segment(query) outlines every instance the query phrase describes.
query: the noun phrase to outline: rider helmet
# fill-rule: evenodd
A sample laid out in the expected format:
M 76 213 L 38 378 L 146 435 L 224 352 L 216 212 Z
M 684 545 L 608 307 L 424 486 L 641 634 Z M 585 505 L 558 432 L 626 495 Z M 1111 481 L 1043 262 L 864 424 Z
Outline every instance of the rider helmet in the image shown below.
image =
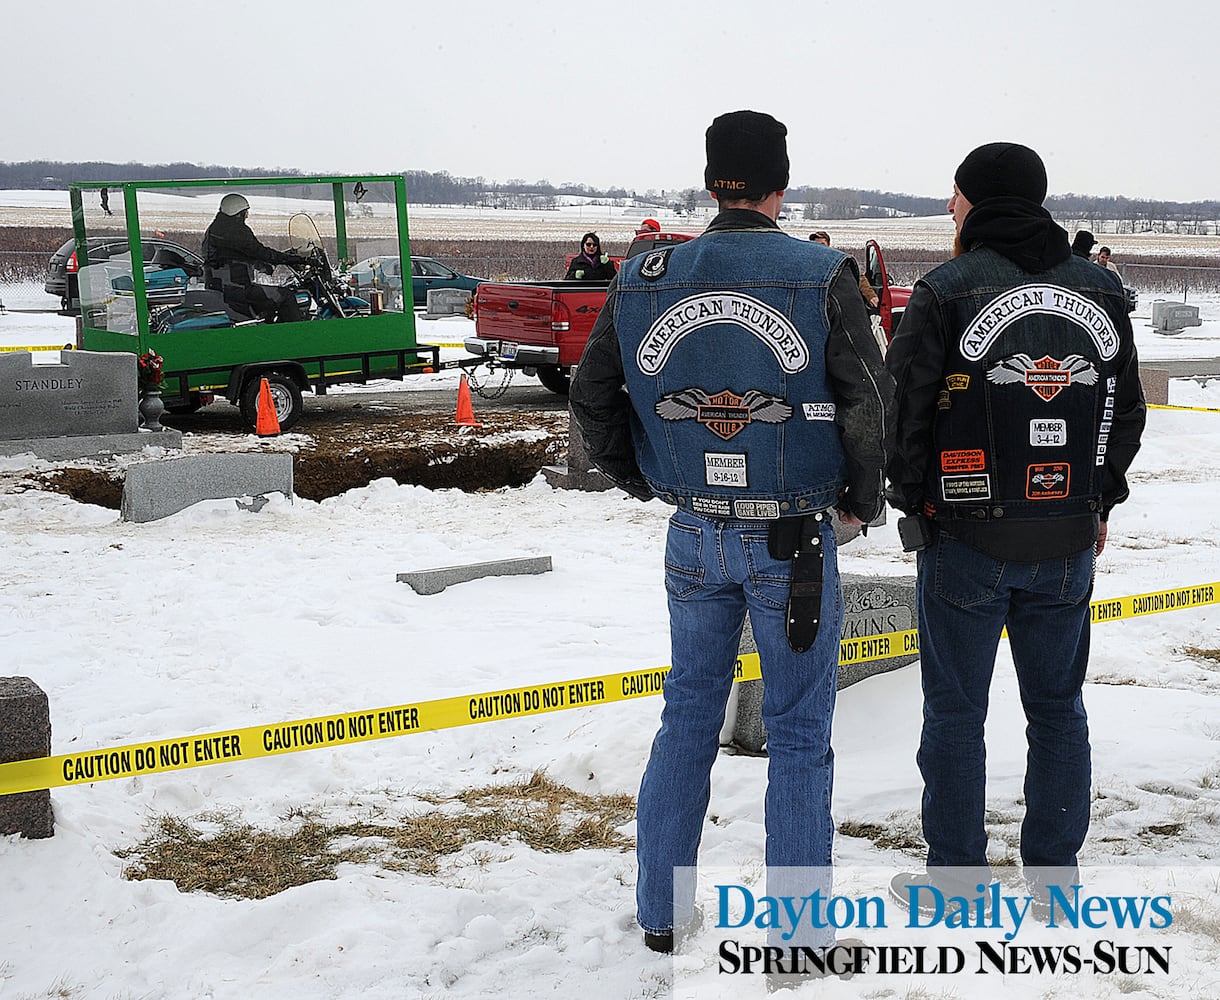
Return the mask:
M 221 200 L 219 208 L 221 213 L 230 216 L 236 216 L 245 211 L 249 210 L 250 206 L 246 197 L 240 194 L 234 193 L 228 193 Z

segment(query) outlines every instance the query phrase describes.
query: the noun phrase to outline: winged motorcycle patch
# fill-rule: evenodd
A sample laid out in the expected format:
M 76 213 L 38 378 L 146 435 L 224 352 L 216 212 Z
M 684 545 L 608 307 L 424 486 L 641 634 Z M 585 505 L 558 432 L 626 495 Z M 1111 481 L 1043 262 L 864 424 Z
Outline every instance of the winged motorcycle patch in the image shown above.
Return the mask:
M 750 390 L 740 397 L 727 390 L 711 395 L 699 388 L 694 387 L 664 395 L 655 405 L 655 411 L 663 420 L 678 421 L 693 419 L 704 425 L 723 440 L 729 440 L 752 422 L 777 424 L 788 421 L 794 409 L 780 397 L 757 390 Z
M 1064 389 L 1074 384 L 1094 386 L 1099 374 L 1095 366 L 1083 356 L 1076 354 L 1069 355 L 1061 361 L 1047 356 L 1035 361 L 1027 354 L 1016 354 L 997 363 L 987 372 L 987 379 L 994 384 L 1023 384 L 1030 388 L 1042 399 L 1049 402 Z

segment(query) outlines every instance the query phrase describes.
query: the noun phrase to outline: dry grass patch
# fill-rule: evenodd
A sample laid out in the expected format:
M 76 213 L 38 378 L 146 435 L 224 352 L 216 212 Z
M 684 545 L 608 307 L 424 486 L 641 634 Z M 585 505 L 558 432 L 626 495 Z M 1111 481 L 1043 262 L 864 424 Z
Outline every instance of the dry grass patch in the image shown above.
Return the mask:
M 520 842 L 537 851 L 564 853 L 584 849 L 629 850 L 635 843 L 615 830 L 634 816 L 635 800 L 631 795 L 586 795 L 553 781 L 541 772 L 520 783 L 476 788 L 451 796 L 429 795 L 419 797 L 438 808 L 391 823 L 323 823 L 306 816 L 293 833 L 263 832 L 229 817 L 202 816 L 198 821 L 220 827 L 213 833 L 174 816 L 158 817 L 149 836 L 132 848 L 116 851 L 117 856 L 130 862 L 124 870 L 126 879 L 169 879 L 183 891 L 206 891 L 225 898 L 263 898 L 307 882 L 334 879 L 341 863 L 377 863 L 387 869 L 437 875 L 442 860 L 473 844 Z
M 1210 648 L 1204 648 L 1192 645 L 1183 647 L 1182 652 L 1190 658 L 1202 661 L 1202 666 L 1209 670 L 1220 670 L 1220 649 Z
M 892 849 L 919 853 L 926 850 L 926 845 L 921 837 L 900 828 L 887 828 L 879 824 L 850 821 L 845 821 L 837 825 L 837 832 L 841 835 L 867 839 L 880 849 Z

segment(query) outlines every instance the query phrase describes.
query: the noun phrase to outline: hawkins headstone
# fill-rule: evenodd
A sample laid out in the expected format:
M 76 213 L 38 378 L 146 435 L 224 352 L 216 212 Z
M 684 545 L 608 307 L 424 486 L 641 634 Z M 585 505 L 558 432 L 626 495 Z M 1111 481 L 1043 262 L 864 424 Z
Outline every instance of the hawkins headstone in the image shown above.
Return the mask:
M 844 642 L 863 640 L 873 636 L 916 628 L 914 577 L 867 577 L 844 573 L 841 578 L 845 606 L 842 638 Z M 737 752 L 761 753 L 767 738 L 762 718 L 763 680 L 736 683 L 736 703 L 732 722 L 727 721 L 721 732 L 721 742 Z M 891 645 L 893 655 L 882 659 L 839 665 L 837 688 L 842 689 L 868 677 L 893 670 L 910 663 L 918 658 L 918 652 L 906 652 Z M 747 625 L 738 651 L 742 654 L 757 652 L 747 617 Z

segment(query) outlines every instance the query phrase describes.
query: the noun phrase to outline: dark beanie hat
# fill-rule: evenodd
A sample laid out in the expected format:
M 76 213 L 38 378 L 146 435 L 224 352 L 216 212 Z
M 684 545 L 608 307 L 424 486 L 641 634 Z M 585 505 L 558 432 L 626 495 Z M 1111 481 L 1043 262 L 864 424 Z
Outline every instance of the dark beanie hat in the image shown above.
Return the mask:
M 1047 176 L 1043 162 L 1036 152 L 1023 145 L 1004 142 L 984 144 L 969 153 L 957 170 L 954 179 L 958 189 L 972 205 L 993 197 L 1016 197 L 1041 205 L 1047 194 Z
M 1096 239 L 1090 231 L 1084 230 L 1079 230 L 1075 235 L 1072 245 L 1072 249 L 1079 254 L 1089 254 L 1096 243 Z
M 706 132 L 706 154 L 705 185 L 707 190 L 722 196 L 737 194 L 765 194 L 786 189 L 789 181 L 789 162 L 786 144 L 787 128 L 769 114 L 744 110 L 722 115 L 716 118 Z

